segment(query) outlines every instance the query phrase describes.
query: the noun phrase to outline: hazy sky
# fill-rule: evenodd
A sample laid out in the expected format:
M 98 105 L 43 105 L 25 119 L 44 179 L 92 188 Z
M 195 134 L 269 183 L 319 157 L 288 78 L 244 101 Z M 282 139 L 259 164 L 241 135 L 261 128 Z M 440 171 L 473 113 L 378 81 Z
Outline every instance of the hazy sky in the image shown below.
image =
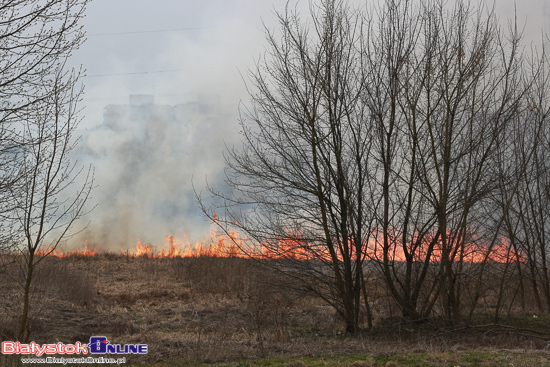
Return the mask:
M 287 0 L 92 0 L 88 6 L 83 24 L 87 32 L 87 41 L 74 55 L 72 62 L 76 65 L 82 64 L 87 71 L 87 77 L 83 79 L 86 86 L 82 127 L 89 129 L 102 124 L 104 107 L 113 104 L 127 104 L 129 94 L 153 94 L 156 103 L 174 105 L 194 100 L 198 93 L 216 94 L 232 114 L 228 115 L 223 128 L 212 127 L 201 135 L 200 156 L 191 160 L 192 166 L 183 161 L 179 167 L 158 167 L 158 176 L 165 177 L 167 172 L 175 170 L 186 171 L 173 179 L 170 185 L 191 187 L 191 175 L 200 186 L 209 167 L 221 171 L 223 142 L 238 130 L 237 116 L 239 100 L 248 101 L 242 77 L 264 50 L 265 44 L 264 25 L 271 29 L 278 29 L 274 11 L 283 11 Z M 517 16 L 520 27 L 524 27 L 526 40 L 540 44 L 545 25 L 543 18 L 550 19 L 550 5 L 544 6 L 544 0 L 518 0 Z M 102 180 L 115 172 L 110 172 L 108 167 L 117 167 L 115 163 L 101 162 L 97 176 L 99 185 L 94 198 L 99 201 L 109 195 L 101 191 L 110 189 Z M 495 8 L 504 28 L 514 13 L 514 0 L 495 0 Z M 102 222 L 113 222 L 105 213 L 113 212 L 108 203 L 99 202 L 99 207 L 92 214 L 91 232 L 97 231 Z M 128 228 L 141 227 L 128 234 L 128 238 L 142 237 L 147 230 L 142 223 L 150 223 L 149 216 L 144 220 L 129 221 Z M 181 218 L 180 232 L 189 233 L 198 221 Z M 297 5 L 301 12 L 306 13 L 310 3 L 306 0 Z M 139 202 L 131 202 L 128 212 L 140 212 Z M 149 179 L 142 178 L 144 190 L 148 190 Z M 213 148 L 205 158 L 209 143 Z M 356 4 L 366 4 L 358 0 L 352 0 Z M 187 208 L 195 203 L 186 203 Z M 173 222 L 180 222 L 178 217 Z
M 198 92 L 220 93 L 226 103 L 236 105 L 240 99 L 246 97 L 239 71 L 245 72 L 262 51 L 265 44 L 262 21 L 271 29 L 277 28 L 272 11 L 284 9 L 287 0 L 93 0 L 88 7 L 84 23 L 89 39 L 74 56 L 73 61 L 84 65 L 87 70 L 85 103 L 87 107 L 86 126 L 100 121 L 103 105 L 126 102 L 129 93 L 155 94 L 156 102 L 174 104 L 184 101 Z M 544 0 L 522 0 L 517 5 L 519 23 L 526 26 L 525 33 L 529 39 L 539 39 L 543 28 Z M 504 26 L 506 20 L 513 16 L 514 0 L 495 0 L 495 6 Z M 307 10 L 308 0 L 300 2 L 299 8 Z M 358 4 L 363 2 L 354 0 Z
M 287 0 L 94 0 L 89 4 L 84 24 L 87 31 L 88 40 L 75 55 L 74 61 L 83 64 L 87 71 L 86 85 L 87 125 L 106 104 L 126 103 L 129 94 L 141 93 L 154 94 L 156 102 L 172 104 L 180 103 L 198 93 L 211 93 L 222 94 L 226 103 L 237 105 L 240 97 L 244 97 L 243 83 L 238 70 L 245 71 L 262 51 L 264 37 L 261 20 L 274 27 L 273 9 L 283 9 Z

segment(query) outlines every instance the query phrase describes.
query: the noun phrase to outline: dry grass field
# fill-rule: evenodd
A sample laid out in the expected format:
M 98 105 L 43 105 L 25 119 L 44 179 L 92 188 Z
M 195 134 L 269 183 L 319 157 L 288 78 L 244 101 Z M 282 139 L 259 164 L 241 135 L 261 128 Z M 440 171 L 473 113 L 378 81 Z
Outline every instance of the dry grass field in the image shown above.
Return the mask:
M 354 366 L 429 365 L 477 365 L 484 360 L 497 360 L 496 366 L 509 359 L 520 365 L 550 365 L 549 341 L 503 328 L 465 328 L 447 332 L 433 322 L 418 324 L 404 323 L 398 318 L 389 316 L 383 303 L 374 306 L 375 328 L 354 338 L 343 333 L 343 326 L 333 309 L 314 298 L 265 286 L 263 280 L 270 275 L 255 268 L 249 260 L 234 258 L 134 258 L 121 255 L 103 254 L 89 257 L 77 256 L 47 258 L 38 266 L 31 307 L 30 340 L 41 343 L 89 341 L 90 336 L 106 336 L 113 344 L 148 343 L 149 352 L 146 356 L 129 355 L 127 365 L 189 365 L 212 364 L 243 366 L 261 364 L 277 366 L 328 365 Z M 0 267 L 0 334 L 4 340 L 14 340 L 21 308 L 21 276 L 16 263 Z M 528 316 L 519 316 L 510 323 L 524 326 L 527 319 L 530 328 L 548 330 L 549 319 L 542 316 L 531 320 Z M 8 359 L 4 358 L 0 364 L 8 365 Z

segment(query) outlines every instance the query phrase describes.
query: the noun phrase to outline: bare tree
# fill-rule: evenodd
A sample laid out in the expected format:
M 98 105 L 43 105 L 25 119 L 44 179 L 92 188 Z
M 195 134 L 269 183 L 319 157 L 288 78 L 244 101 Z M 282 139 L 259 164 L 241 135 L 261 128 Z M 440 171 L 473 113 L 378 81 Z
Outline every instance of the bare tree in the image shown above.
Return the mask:
M 265 262 L 284 275 L 285 286 L 316 294 L 334 307 L 345 322 L 347 333 L 358 332 L 362 301 L 361 296 L 365 250 L 370 234 L 371 211 L 364 196 L 368 194 L 368 152 L 371 143 L 368 128 L 363 122 L 365 111 L 360 100 L 363 83 L 363 73 L 357 60 L 361 57 L 361 22 L 358 13 L 347 6 L 344 1 L 324 0 L 318 5 L 311 5 L 311 23 L 303 22 L 294 10 L 278 14 L 282 33 L 280 40 L 275 33 L 267 32 L 269 51 L 251 74 L 251 108 L 245 109 L 241 123 L 244 140 L 243 148 L 230 150 L 227 163 L 232 172 L 226 177 L 234 196 L 217 195 L 225 201 L 227 216 L 220 221 L 235 228 L 248 239 L 247 246 L 258 249 L 255 254 L 274 261 Z
M 83 32 L 78 22 L 83 15 L 84 7 L 88 0 L 7 0 L 0 3 L 0 163 L 0 251 L 9 248 L 20 242 L 22 238 L 19 233 L 12 231 L 12 217 L 10 213 L 14 206 L 13 193 L 17 189 L 20 178 L 27 174 L 21 167 L 22 149 L 26 145 L 35 143 L 23 136 L 25 122 L 36 117 L 45 104 L 50 103 L 55 92 L 54 85 L 59 83 L 56 79 L 59 68 L 69 54 L 83 42 Z
M 78 124 L 77 106 L 82 90 L 74 90 L 77 74 L 65 74 L 62 68 L 57 76 L 59 84 L 54 84 L 54 92 L 49 103 L 45 104 L 38 118 L 27 120 L 23 135 L 34 144 L 26 144 L 22 156 L 22 165 L 26 173 L 21 179 L 21 189 L 14 192 L 16 205 L 14 213 L 18 223 L 18 228 L 23 234 L 25 244 L 21 247 L 25 276 L 23 310 L 19 333 L 19 340 L 27 339 L 26 331 L 34 269 L 44 257 L 52 253 L 62 241 L 66 240 L 72 234 L 74 222 L 82 216 L 93 185 L 93 175 L 91 169 L 85 171 L 77 166 L 77 162 L 71 162 L 70 153 L 76 143 L 74 132 Z M 83 174 L 86 175 L 77 187 L 76 179 Z
M 364 41 L 364 55 L 362 62 L 366 80 L 361 100 L 369 111 L 369 127 L 373 132 L 373 146 L 370 152 L 372 164 L 367 168 L 372 172 L 373 182 L 369 185 L 371 192 L 368 197 L 375 212 L 376 221 L 374 226 L 375 234 L 369 246 L 369 255 L 379 266 L 390 292 L 405 317 L 420 319 L 426 317 L 430 312 L 432 305 L 430 297 L 435 291 L 434 284 L 425 285 L 435 279 L 428 277 L 435 255 L 435 248 L 440 238 L 436 224 L 436 218 L 429 199 L 429 193 L 424 184 L 422 155 L 426 153 L 426 147 L 423 143 L 426 133 L 424 88 L 431 72 L 428 67 L 430 55 L 428 45 L 430 40 L 425 33 L 428 19 L 424 17 L 423 10 L 414 7 L 410 1 L 397 2 L 387 2 L 379 7 L 368 9 L 365 15 L 368 27 Z
M 516 181 L 502 179 L 501 190 L 497 198 L 497 213 L 503 212 L 503 232 L 509 243 L 510 250 L 513 254 L 517 274 L 519 278 L 518 287 L 522 308 L 525 312 L 527 289 L 530 288 L 534 306 L 538 312 L 550 312 L 550 273 L 549 264 L 550 258 L 547 238 L 550 232 L 549 226 L 550 214 L 550 168 L 548 164 L 550 144 L 550 127 L 548 120 L 550 109 L 548 99 L 550 83 L 546 61 L 543 57 L 544 62 L 535 63 L 540 69 L 532 89 L 529 92 L 524 112 L 514 128 L 509 130 L 507 136 L 511 144 L 500 160 L 498 166 L 501 172 L 523 172 Z M 507 205 L 509 210 L 502 210 Z M 500 177 L 508 177 L 504 173 Z
M 488 220 L 486 211 L 500 187 L 498 165 L 503 150 L 513 142 L 504 139 L 503 132 L 508 131 L 520 121 L 528 105 L 529 94 L 541 72 L 541 60 L 528 64 L 520 49 L 520 35 L 514 27 L 504 36 L 492 11 L 483 7 L 473 8 L 460 0 L 451 6 L 442 1 L 422 2 L 418 5 L 405 1 L 387 1 L 383 7 L 367 14 L 369 27 L 363 70 L 368 70 L 363 97 L 372 118 L 372 130 L 377 132 L 372 151 L 375 182 L 372 206 L 378 207 L 375 239 L 371 254 L 378 262 L 392 295 L 406 316 L 416 319 L 427 317 L 438 302 L 443 317 L 455 323 L 461 319 L 465 285 L 480 277 L 501 233 L 502 217 Z M 506 173 L 506 181 L 517 183 L 522 174 L 521 168 Z M 480 271 L 474 276 L 473 267 L 465 264 L 472 261 L 480 263 Z M 474 305 L 479 297 L 479 286 L 472 297 Z M 533 120 L 539 130 L 543 119 Z
M 20 251 L 24 277 L 22 315 L 18 337 L 20 341 L 29 337 L 27 329 L 33 272 L 42 257 L 46 256 L 71 233 L 73 224 L 83 213 L 85 203 L 89 196 L 93 180 L 91 171 L 84 172 L 70 161 L 69 153 L 78 141 L 73 135 L 78 123 L 78 103 L 81 99 L 82 87 L 78 87 L 80 71 L 68 70 L 66 63 L 71 54 L 84 41 L 84 34 L 79 22 L 83 15 L 88 0 L 10 0 L 0 3 L 0 52 L 2 56 L 0 63 L 0 173 L 0 211 L 2 227 L 2 249 L 11 248 Z M 82 174 L 87 175 L 78 188 L 74 187 L 76 178 Z
M 419 321 L 435 314 L 455 325 L 469 317 L 486 291 L 486 276 L 493 277 L 503 291 L 513 262 L 523 258 L 519 245 L 506 250 L 500 261 L 503 267 L 490 265 L 506 245 L 502 239 L 506 216 L 533 159 L 538 178 L 546 171 L 536 150 L 538 136 L 547 122 L 548 109 L 542 101 L 547 100 L 546 59 L 525 57 L 521 48 L 521 36 L 513 22 L 507 33 L 499 28 L 494 12 L 483 5 L 473 7 L 465 2 L 424 1 L 417 4 L 408 0 L 392 1 L 359 10 L 352 9 L 343 1 L 323 0 L 318 7 L 311 6 L 311 23 L 303 22 L 295 11 L 280 14 L 281 38 L 268 31 L 269 52 L 251 74 L 251 106 L 242 113 L 243 148 L 229 150 L 227 182 L 233 191 L 231 196 L 214 191 L 227 215 L 218 223 L 240 230 L 251 256 L 287 260 L 264 262 L 286 276 L 285 285 L 314 293 L 332 305 L 344 319 L 348 333 L 358 331 L 360 312 L 370 313 L 365 277 L 367 265 L 374 264 L 403 316 Z M 547 287 L 547 265 L 546 247 L 537 244 L 535 258 L 538 283 Z M 544 226 L 531 218 L 546 209 L 541 182 L 528 222 L 537 223 L 540 242 L 545 238 Z M 503 163 L 520 146 L 517 139 L 529 139 L 522 152 L 524 158 L 504 169 Z M 532 125 L 532 134 L 513 135 L 526 120 Z M 212 217 L 217 206 L 204 211 Z

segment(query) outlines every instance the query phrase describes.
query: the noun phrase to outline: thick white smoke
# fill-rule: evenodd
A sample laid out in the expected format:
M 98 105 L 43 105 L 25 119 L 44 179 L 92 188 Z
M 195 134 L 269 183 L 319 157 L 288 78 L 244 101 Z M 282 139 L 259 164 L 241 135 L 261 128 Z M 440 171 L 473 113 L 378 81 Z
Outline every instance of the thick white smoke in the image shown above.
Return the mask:
M 103 122 L 92 128 L 85 130 L 75 156 L 80 162 L 93 165 L 96 169 L 96 181 L 98 185 L 92 197 L 98 204 L 89 217 L 93 221 L 88 229 L 71 242 L 71 246 L 77 246 L 86 239 L 90 244 L 108 250 L 134 247 L 138 238 L 147 243 L 161 247 L 166 235 L 187 236 L 193 241 L 201 240 L 208 231 L 209 223 L 203 219 L 195 200 L 192 182 L 193 177 L 199 188 L 203 186 L 205 176 L 212 183 L 222 186 L 223 179 L 223 143 L 230 143 L 235 135 L 235 114 L 227 111 L 221 105 L 219 96 L 202 94 L 185 103 L 175 105 L 155 104 L 153 95 L 130 95 L 128 103 L 105 106 Z
M 87 71 L 82 130 L 82 142 L 77 151 L 79 162 L 96 166 L 96 184 L 91 203 L 99 206 L 80 223 L 90 222 L 90 228 L 68 244 L 68 248 L 80 246 L 85 239 L 107 249 L 134 247 L 138 237 L 160 247 L 165 236 L 189 234 L 191 240 L 200 240 L 211 224 L 202 218 L 195 202 L 191 184 L 191 177 L 199 189 L 204 187 L 206 175 L 209 182 L 222 189 L 224 143 L 231 145 L 238 141 L 238 105 L 241 100 L 245 103 L 249 100 L 242 76 L 264 52 L 265 41 L 264 26 L 275 31 L 280 28 L 273 11 L 296 10 L 304 16 L 317 1 L 257 0 L 213 0 L 209 1 L 151 0 L 97 0 L 89 4 L 84 26 L 88 33 L 88 40 L 72 59 L 75 65 L 82 64 Z M 517 12 L 518 25 L 527 39 L 539 43 L 545 26 L 542 0 L 524 2 Z M 503 23 L 514 16 L 514 0 L 502 0 L 494 5 Z M 353 5 L 372 6 L 369 2 L 350 0 Z M 129 101 L 129 95 L 142 95 Z

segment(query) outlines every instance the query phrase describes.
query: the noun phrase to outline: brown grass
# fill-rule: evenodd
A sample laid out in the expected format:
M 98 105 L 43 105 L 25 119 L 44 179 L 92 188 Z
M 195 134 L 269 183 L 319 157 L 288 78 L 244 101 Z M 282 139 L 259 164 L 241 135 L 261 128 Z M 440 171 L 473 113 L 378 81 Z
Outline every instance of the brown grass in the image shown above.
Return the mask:
M 384 299 L 376 310 L 376 328 L 370 332 L 354 337 L 345 336 L 341 322 L 332 308 L 314 298 L 269 287 L 263 280 L 273 275 L 256 269 L 250 261 L 236 258 L 150 259 L 108 255 L 89 257 L 48 258 L 38 267 L 32 302 L 30 326 L 31 340 L 40 343 L 88 341 L 90 336 L 105 336 L 115 344 L 148 343 L 150 353 L 145 356 L 129 356 L 129 361 L 179 361 L 183 360 L 222 361 L 249 358 L 358 354 L 390 356 L 401 351 L 430 352 L 444 352 L 474 347 L 511 348 L 524 350 L 543 349 L 548 345 L 540 339 L 509 333 L 464 330 L 448 333 L 433 324 L 410 324 L 384 313 Z M 0 284 L 0 335 L 5 340 L 14 340 L 21 306 L 21 276 L 16 264 L 0 268 L 0 276 L 7 280 Z M 369 366 L 367 362 L 356 362 L 355 367 Z

